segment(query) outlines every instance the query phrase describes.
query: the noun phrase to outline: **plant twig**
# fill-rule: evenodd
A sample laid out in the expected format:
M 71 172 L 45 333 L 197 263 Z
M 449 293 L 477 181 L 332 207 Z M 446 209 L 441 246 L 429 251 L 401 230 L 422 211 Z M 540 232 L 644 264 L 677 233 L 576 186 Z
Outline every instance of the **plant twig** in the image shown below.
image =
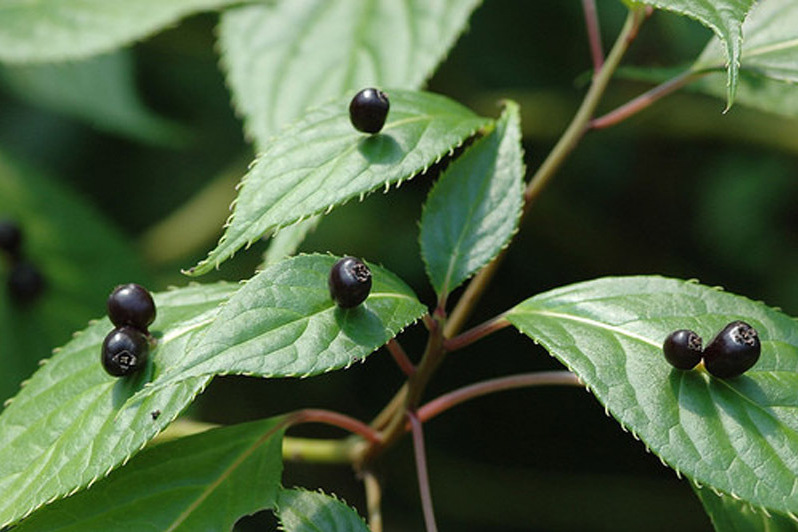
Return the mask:
M 374 473 L 370 470 L 363 470 L 362 475 L 365 489 L 368 518 L 368 524 L 371 532 L 383 532 L 383 524 L 381 508 L 382 492 L 379 482 Z
M 502 316 L 499 316 L 470 329 L 451 339 L 444 339 L 443 346 L 445 350 L 449 352 L 457 350 L 473 343 L 484 337 L 489 335 L 510 325 L 510 322 Z
M 575 375 L 568 371 L 547 371 L 522 374 L 488 380 L 464 387 L 445 394 L 427 403 L 418 409 L 418 417 L 422 422 L 426 422 L 440 414 L 464 402 L 486 395 L 501 391 L 519 388 L 542 386 L 556 386 L 560 385 L 573 386 L 583 386 Z
M 591 120 L 589 125 L 590 129 L 601 129 L 616 125 L 624 120 L 645 109 L 660 99 L 676 91 L 710 72 L 706 71 L 702 72 L 696 71 L 687 71 L 655 87 L 623 105 L 608 113 L 600 117 Z
M 305 423 L 320 423 L 338 427 L 360 436 L 374 444 L 382 443 L 382 437 L 380 433 L 364 423 L 349 416 L 336 412 L 319 409 L 303 409 L 291 413 L 286 416 L 285 420 L 286 426 L 293 426 Z
M 415 458 L 422 508 L 427 532 L 437 532 L 437 528 L 431 496 L 424 443 L 422 424 L 418 417 L 414 411 L 407 411 L 407 417 L 411 426 L 413 441 Z
M 586 26 L 594 70 L 594 74 L 597 74 L 603 66 L 604 58 L 604 54 L 601 39 L 599 22 L 596 7 L 595 0 L 582 0 L 583 9 L 585 17 Z
M 623 27 L 618 36 L 614 45 L 598 73 L 594 77 L 593 81 L 578 110 L 568 127 L 552 150 L 533 176 L 524 192 L 524 204 L 521 225 L 529 211 L 531 206 L 579 142 L 588 129 L 589 122 L 612 76 L 646 16 L 645 8 L 630 9 Z M 468 285 L 449 317 L 444 333 L 445 338 L 450 338 L 459 332 L 494 275 L 508 248 L 507 248 L 476 275 Z
M 282 457 L 287 461 L 316 463 L 339 464 L 351 463 L 357 453 L 358 448 L 363 444 L 363 440 L 358 437 L 352 437 L 341 439 L 324 439 L 291 437 L 283 436 Z
M 386 347 L 399 367 L 408 377 L 413 375 L 416 371 L 416 369 L 399 342 L 394 337 L 387 342 Z

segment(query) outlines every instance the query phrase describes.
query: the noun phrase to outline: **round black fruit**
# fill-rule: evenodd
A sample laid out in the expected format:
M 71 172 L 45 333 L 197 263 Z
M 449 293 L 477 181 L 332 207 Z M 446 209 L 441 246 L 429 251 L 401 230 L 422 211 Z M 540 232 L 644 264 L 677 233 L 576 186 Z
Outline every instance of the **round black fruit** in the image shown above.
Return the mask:
M 344 257 L 336 262 L 332 268 L 328 280 L 328 285 L 332 299 L 340 308 L 350 308 L 355 307 L 362 303 L 368 296 L 372 286 L 372 275 L 370 269 L 361 261 L 353 257 Z
M 155 304 L 151 295 L 145 288 L 137 284 L 131 283 L 116 287 L 107 300 L 107 308 L 109 317 L 113 324 L 118 327 L 129 325 L 147 333 L 147 327 L 154 321 L 156 314 Z
M 13 257 L 18 257 L 21 248 L 22 238 L 22 231 L 16 223 L 10 220 L 0 220 L 0 250 L 4 251 Z
M 38 268 L 29 262 L 22 261 L 14 264 L 7 279 L 7 286 L 11 299 L 17 303 L 24 304 L 34 301 L 46 289 L 46 283 L 44 278 Z
M 702 339 L 698 334 L 690 330 L 682 329 L 670 333 L 665 340 L 663 346 L 663 350 L 666 360 L 673 366 L 678 369 L 685 370 L 689 370 L 693 368 L 701 361 L 702 355 Z
M 366 88 L 357 93 L 350 103 L 349 110 L 350 118 L 351 122 L 356 129 L 362 132 L 373 134 L 378 133 L 382 128 L 385 122 L 389 109 L 389 100 L 385 93 L 374 88 Z
M 761 345 L 757 331 L 750 325 L 741 321 L 734 321 L 725 326 L 706 347 L 704 354 L 704 364 L 708 372 L 718 378 L 732 378 L 742 374 L 753 366 L 760 357 Z
M 148 338 L 138 329 L 126 326 L 113 329 L 106 337 L 103 343 L 101 361 L 106 372 L 115 377 L 130 375 L 144 366 L 146 362 L 149 350 Z

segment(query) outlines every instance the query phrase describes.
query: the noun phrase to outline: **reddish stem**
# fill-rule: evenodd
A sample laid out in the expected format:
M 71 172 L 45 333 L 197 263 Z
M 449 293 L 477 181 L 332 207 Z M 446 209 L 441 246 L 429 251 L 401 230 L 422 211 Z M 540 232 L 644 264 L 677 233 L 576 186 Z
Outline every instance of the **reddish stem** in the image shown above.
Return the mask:
M 486 336 L 487 336 L 510 325 L 510 322 L 502 316 L 500 316 L 472 328 L 453 338 L 444 340 L 443 344 L 445 351 L 454 351 L 471 344 Z
M 617 124 L 650 106 L 660 99 L 672 93 L 706 74 L 707 72 L 687 71 L 659 85 L 612 111 L 600 117 L 591 120 L 589 124 L 589 129 L 600 129 L 609 127 Z
M 604 54 L 601 39 L 599 23 L 595 2 L 595 0 L 582 0 L 584 14 L 593 64 L 594 74 L 599 72 L 603 65 L 604 61 Z
M 507 377 L 498 378 L 477 383 L 456 390 L 443 395 L 427 403 L 418 409 L 418 416 L 421 421 L 425 422 L 450 409 L 462 403 L 481 396 L 501 391 L 524 387 L 561 385 L 582 386 L 575 374 L 568 371 L 547 371 L 515 375 Z
M 388 342 L 386 346 L 397 364 L 404 373 L 409 377 L 416 373 L 416 369 L 414 365 L 410 360 L 405 351 L 396 339 L 392 338 Z
M 346 415 L 331 411 L 319 409 L 302 409 L 286 415 L 285 422 L 286 426 L 293 426 L 305 423 L 320 423 L 338 427 L 361 436 L 365 439 L 373 443 L 378 444 L 382 443 L 383 439 L 380 433 L 364 423 Z
M 437 526 L 435 520 L 428 475 L 423 433 L 422 424 L 416 412 L 408 410 L 407 415 L 412 432 L 415 458 L 422 506 L 426 528 L 427 532 L 437 532 Z

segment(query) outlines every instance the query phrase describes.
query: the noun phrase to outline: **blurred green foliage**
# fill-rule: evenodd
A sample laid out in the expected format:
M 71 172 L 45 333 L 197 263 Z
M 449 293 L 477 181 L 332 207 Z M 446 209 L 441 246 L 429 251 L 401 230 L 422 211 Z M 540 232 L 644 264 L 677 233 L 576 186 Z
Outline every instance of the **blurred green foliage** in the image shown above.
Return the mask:
M 682 93 L 609 130 L 589 133 L 533 210 L 472 322 L 481 321 L 542 290 L 607 274 L 655 273 L 718 285 L 798 315 L 798 145 L 788 133 L 797 131 L 795 122 L 736 107 L 722 116 L 723 101 Z M 0 146 L 14 157 L 35 166 L 82 196 L 127 236 L 134 262 L 143 261 L 153 290 L 188 282 L 178 272 L 202 259 L 221 233 L 236 176 L 242 175 L 253 154 L 232 111 L 214 47 L 215 16 L 202 14 L 132 48 L 133 87 L 150 111 L 187 131 L 184 143 L 159 145 L 99 129 L 84 120 L 55 112 L 0 84 Z M 703 530 L 710 524 L 691 490 L 608 418 L 590 395 L 571 388 L 508 392 L 470 403 L 430 423 L 427 429 L 432 489 L 442 530 Z M 428 86 L 431 90 L 446 93 L 486 115 L 498 115 L 497 99 L 510 96 L 521 103 L 527 167 L 537 168 L 580 102 L 590 61 L 579 2 L 491 0 L 476 12 L 470 27 Z M 324 406 L 364 419 L 376 414 L 403 379 L 385 352 L 352 369 L 307 380 L 264 381 L 235 377 L 218 378 L 192 408 L 192 414 L 207 421 L 232 423 L 281 413 L 294 408 Z M 425 303 L 434 301 L 419 254 L 417 221 L 431 179 L 419 178 L 386 195 L 376 194 L 333 211 L 303 245 L 302 250 L 359 255 L 386 266 L 413 287 Z M 431 385 L 428 397 L 483 378 L 560 366 L 545 353 L 509 329 L 449 358 Z M 659 12 L 646 23 L 626 63 L 656 66 L 692 61 L 712 35 L 697 23 Z M 409 442 L 402 443 L 382 464 L 386 484 L 384 513 L 403 530 L 413 530 L 421 520 Z M 349 470 L 288 463 L 284 485 L 321 486 L 363 509 L 362 489 Z M 249 278 L 266 246 L 260 243 L 204 280 Z M 606 47 L 620 25 L 625 10 L 619 1 L 598 1 Z M 183 206 L 186 237 L 181 256 L 159 254 L 157 249 L 183 245 L 181 234 L 158 225 Z M 622 81 L 612 83 L 605 111 L 645 90 L 646 86 Z M 95 296 L 95 307 L 76 310 L 70 318 L 80 323 L 104 313 L 103 301 Z M 406 349 L 418 358 L 425 336 L 411 329 L 402 336 Z M 266 526 L 256 518 L 241 521 L 241 531 Z M 297 434 L 328 434 L 330 429 L 302 428 Z

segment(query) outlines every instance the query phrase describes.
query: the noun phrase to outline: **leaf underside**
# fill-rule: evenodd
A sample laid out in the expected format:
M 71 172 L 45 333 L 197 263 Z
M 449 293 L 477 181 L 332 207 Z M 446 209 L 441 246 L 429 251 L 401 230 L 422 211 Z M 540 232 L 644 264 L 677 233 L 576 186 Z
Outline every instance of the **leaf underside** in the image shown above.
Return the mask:
M 230 224 L 220 242 L 205 260 L 186 273 L 198 276 L 218 266 L 242 247 L 281 227 L 286 226 L 383 187 L 396 186 L 418 174 L 456 148 L 480 129 L 492 125 L 492 120 L 479 117 L 469 110 L 448 98 L 430 93 L 395 90 L 389 92 L 391 106 L 386 124 L 378 135 L 365 135 L 355 130 L 348 119 L 349 98 L 335 100 L 308 113 L 305 118 L 283 131 L 279 138 L 275 138 L 243 179 Z
M 139 450 L 178 415 L 208 383 L 208 377 L 189 379 L 151 395 L 133 407 L 124 407 L 125 401 L 165 367 L 173 365 L 181 358 L 191 337 L 212 322 L 220 303 L 238 289 L 238 285 L 216 285 L 194 286 L 154 295 L 159 315 L 149 330 L 159 341 L 150 355 L 150 361 L 143 371 L 128 378 L 116 379 L 105 373 L 100 364 L 101 343 L 112 327 L 107 318 L 92 324 L 56 353 L 29 381 L 0 416 L 0 527 L 13 523 L 46 503 L 65 496 L 104 476 Z M 161 415 L 151 415 L 156 409 Z
M 262 420 L 209 431 L 146 449 L 134 457 L 123 467 L 86 490 L 42 508 L 14 530 L 19 532 L 53 530 L 78 532 L 108 530 L 162 530 L 192 532 L 198 530 L 231 530 L 239 517 L 274 507 L 280 487 L 282 467 L 282 427 L 274 420 Z
M 713 31 L 723 46 L 727 71 L 727 108 L 731 107 L 735 99 L 741 55 L 742 37 L 742 24 L 756 0 L 646 0 L 645 3 L 663 9 L 675 12 L 697 20 Z
M 524 170 L 518 105 L 507 101 L 507 107 L 495 130 L 479 141 L 448 167 L 429 194 L 422 216 L 420 237 L 421 251 L 433 286 L 439 295 L 446 295 L 494 258 L 507 243 L 516 230 L 523 201 L 523 176 Z
M 798 513 L 798 374 L 798 325 L 795 320 L 760 303 L 694 283 L 657 277 L 640 276 L 601 279 L 560 288 L 528 299 L 508 312 L 507 317 L 518 329 L 538 342 L 577 374 L 621 425 L 638 437 L 668 465 L 698 482 L 755 505 L 785 514 Z M 763 345 L 759 362 L 741 377 L 725 380 L 712 377 L 702 369 L 684 372 L 674 369 L 665 360 L 660 349 L 664 338 L 673 330 L 687 328 L 708 339 L 729 322 L 740 318 L 757 328 Z
M 798 532 L 798 521 L 784 515 L 755 508 L 745 502 L 736 500 L 728 495 L 718 495 L 708 488 L 698 488 L 694 486 L 694 490 L 711 520 L 715 532 Z

